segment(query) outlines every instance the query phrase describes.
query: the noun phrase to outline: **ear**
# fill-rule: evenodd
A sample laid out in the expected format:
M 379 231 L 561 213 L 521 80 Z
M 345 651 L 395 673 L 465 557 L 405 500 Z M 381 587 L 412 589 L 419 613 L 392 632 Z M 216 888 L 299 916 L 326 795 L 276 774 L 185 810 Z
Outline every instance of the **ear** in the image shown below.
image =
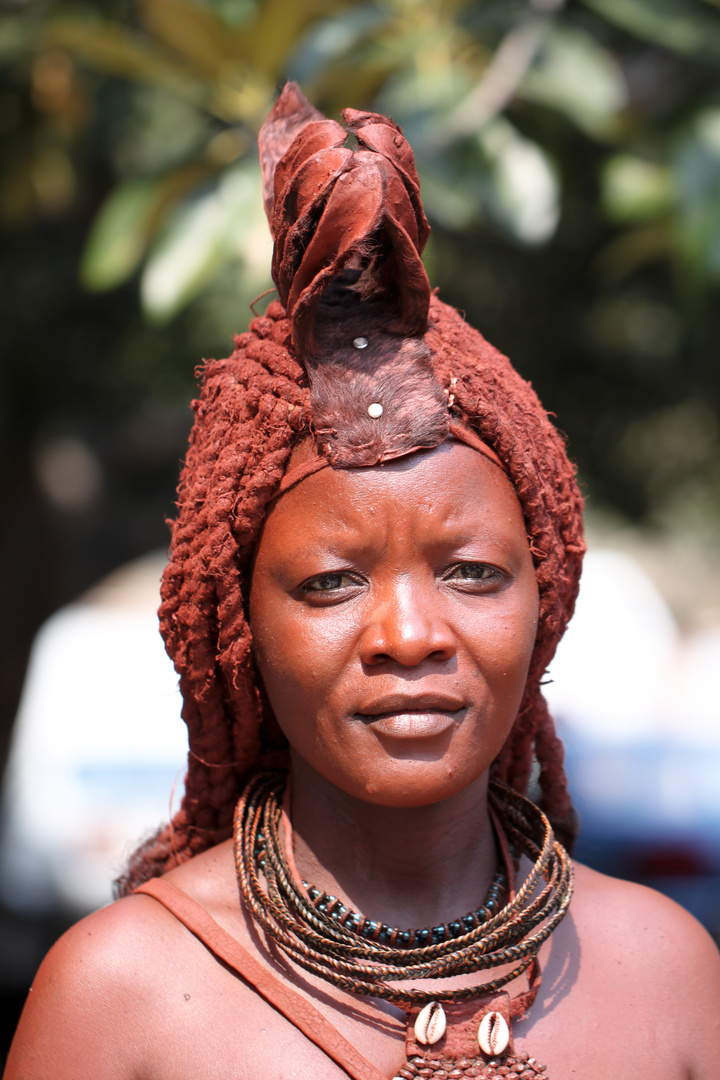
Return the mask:
M 263 181 L 263 195 L 266 214 L 271 219 L 274 200 L 274 177 L 276 165 L 286 153 L 298 133 L 310 123 L 324 119 L 323 115 L 311 104 L 294 82 L 288 82 L 260 131 L 258 139 L 260 162 Z

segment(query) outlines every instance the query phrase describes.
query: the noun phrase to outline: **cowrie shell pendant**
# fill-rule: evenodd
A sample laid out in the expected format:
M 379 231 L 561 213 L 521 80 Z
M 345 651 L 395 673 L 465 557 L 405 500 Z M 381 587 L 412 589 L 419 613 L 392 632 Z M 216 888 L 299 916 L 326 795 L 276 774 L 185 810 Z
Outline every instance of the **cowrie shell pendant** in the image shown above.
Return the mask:
M 501 1013 L 494 1011 L 486 1013 L 479 1026 L 478 1035 L 478 1044 L 484 1055 L 493 1057 L 502 1053 L 508 1045 L 510 1038 L 510 1033 L 508 1025 Z
M 438 1042 L 446 1032 L 446 1018 L 444 1009 L 439 1002 L 430 1002 L 420 1011 L 415 1021 L 414 1030 L 415 1037 L 421 1045 L 432 1045 Z

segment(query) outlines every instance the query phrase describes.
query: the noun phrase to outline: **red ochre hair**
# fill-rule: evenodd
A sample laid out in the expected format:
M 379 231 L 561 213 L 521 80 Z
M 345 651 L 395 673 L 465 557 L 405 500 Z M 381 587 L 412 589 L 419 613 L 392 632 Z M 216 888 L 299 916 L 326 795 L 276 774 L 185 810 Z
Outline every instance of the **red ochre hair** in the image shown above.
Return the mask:
M 276 496 L 294 445 L 310 438 L 334 466 L 366 464 L 442 442 L 453 419 L 473 429 L 498 455 L 522 506 L 539 588 L 539 626 L 523 700 L 510 736 L 492 768 L 493 775 L 525 794 L 535 760 L 542 805 L 562 839 L 572 840 L 574 819 L 563 768 L 563 752 L 539 684 L 574 609 L 583 552 L 581 498 L 563 442 L 528 382 L 455 310 L 431 294 L 419 255 L 427 235 L 412 154 L 399 129 L 384 117 L 347 111 L 343 115 L 360 149 L 346 149 L 347 130 L 321 117 L 290 83 L 260 134 L 266 202 L 275 241 L 274 275 L 282 303 L 276 301 L 237 338 L 231 357 L 205 363 L 188 452 L 180 479 L 170 555 L 161 590 L 160 629 L 179 676 L 190 746 L 183 804 L 171 822 L 137 850 L 117 887 L 120 895 L 230 837 L 234 807 L 245 780 L 253 770 L 285 766 L 288 752 L 255 669 L 247 610 L 250 560 L 270 502 Z M 388 400 L 381 436 L 366 437 L 367 401 L 381 401 Z M 369 327 L 367 349 L 352 349 L 352 339 Z M 413 392 L 413 409 L 403 408 L 403 397 Z

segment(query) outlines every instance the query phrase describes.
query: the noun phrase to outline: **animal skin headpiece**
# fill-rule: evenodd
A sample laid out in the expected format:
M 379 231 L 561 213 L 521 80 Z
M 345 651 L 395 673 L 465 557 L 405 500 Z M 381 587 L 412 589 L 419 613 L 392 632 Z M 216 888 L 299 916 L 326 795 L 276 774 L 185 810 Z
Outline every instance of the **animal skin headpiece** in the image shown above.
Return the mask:
M 206 363 L 187 456 L 181 475 L 171 551 L 162 586 L 161 631 L 180 678 L 190 747 L 184 799 L 174 821 L 136 853 L 119 887 L 122 893 L 228 837 L 238 791 L 251 770 L 283 764 L 288 752 L 255 669 L 246 611 L 251 557 L 270 501 L 315 468 L 367 466 L 439 444 L 450 436 L 464 440 L 501 466 L 513 485 L 524 515 L 540 593 L 539 627 L 523 699 L 514 727 L 493 768 L 494 775 L 524 793 L 536 759 L 544 808 L 566 840 L 572 830 L 572 813 L 562 766 L 562 751 L 539 684 L 574 608 L 583 550 L 580 494 L 563 443 L 528 382 L 452 308 L 432 294 L 420 256 L 430 231 L 421 204 L 413 155 L 399 128 L 382 115 L 345 110 L 345 127 L 324 117 L 289 83 L 259 134 L 265 201 L 274 241 L 273 276 L 280 298 L 237 339 L 231 357 Z M 301 442 L 315 445 L 308 461 L 287 471 L 291 452 Z

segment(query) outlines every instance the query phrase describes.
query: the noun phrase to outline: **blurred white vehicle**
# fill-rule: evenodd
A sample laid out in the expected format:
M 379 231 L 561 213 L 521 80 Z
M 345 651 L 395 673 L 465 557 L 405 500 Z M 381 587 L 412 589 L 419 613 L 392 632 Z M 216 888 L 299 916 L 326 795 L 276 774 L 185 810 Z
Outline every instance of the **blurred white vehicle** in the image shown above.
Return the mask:
M 621 552 L 599 550 L 588 552 L 576 613 L 552 663 L 545 692 L 566 748 L 566 763 L 573 799 L 582 823 L 576 856 L 599 870 L 659 887 L 692 911 L 716 936 L 720 934 L 720 695 L 717 688 L 720 671 L 720 627 L 682 639 L 666 603 L 637 562 Z
M 112 883 L 133 847 L 167 818 L 182 796 L 187 743 L 176 676 L 157 629 L 158 588 L 164 557 L 152 554 L 122 568 L 76 602 L 56 612 L 41 629 L 34 643 L 4 782 L 0 858 L 0 899 L 9 909 L 39 915 L 57 908 L 83 913 L 110 901 Z

